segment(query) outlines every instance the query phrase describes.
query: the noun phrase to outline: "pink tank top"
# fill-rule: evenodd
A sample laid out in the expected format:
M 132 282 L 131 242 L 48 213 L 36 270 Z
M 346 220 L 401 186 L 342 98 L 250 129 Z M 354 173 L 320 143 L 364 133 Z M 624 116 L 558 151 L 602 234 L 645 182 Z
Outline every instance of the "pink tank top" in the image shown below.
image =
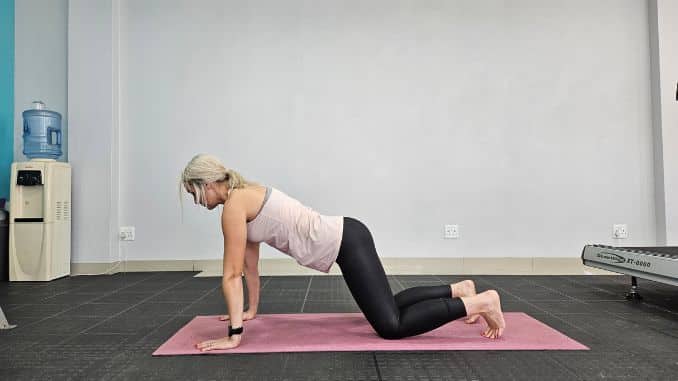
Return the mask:
M 295 259 L 300 265 L 327 273 L 337 258 L 343 234 L 343 216 L 324 216 L 275 188 L 267 188 L 267 196 L 257 216 L 247 224 L 247 240 L 253 242 L 264 242 Z

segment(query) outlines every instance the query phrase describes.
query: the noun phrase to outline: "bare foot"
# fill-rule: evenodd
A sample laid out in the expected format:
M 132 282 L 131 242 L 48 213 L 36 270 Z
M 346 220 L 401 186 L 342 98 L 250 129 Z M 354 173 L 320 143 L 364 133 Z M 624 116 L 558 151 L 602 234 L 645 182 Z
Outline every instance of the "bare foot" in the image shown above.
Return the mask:
M 480 313 L 488 324 L 488 326 L 486 330 L 482 332 L 482 336 L 493 339 L 501 337 L 506 325 L 501 307 L 499 294 L 494 290 L 489 290 L 477 295 L 483 297 L 486 304 L 485 311 Z
M 465 280 L 460 282 L 450 285 L 452 292 L 452 297 L 468 297 L 476 295 L 475 283 L 471 280 Z M 473 314 L 475 315 L 470 315 L 465 319 L 465 323 L 472 324 L 476 323 L 480 316 L 479 314 Z

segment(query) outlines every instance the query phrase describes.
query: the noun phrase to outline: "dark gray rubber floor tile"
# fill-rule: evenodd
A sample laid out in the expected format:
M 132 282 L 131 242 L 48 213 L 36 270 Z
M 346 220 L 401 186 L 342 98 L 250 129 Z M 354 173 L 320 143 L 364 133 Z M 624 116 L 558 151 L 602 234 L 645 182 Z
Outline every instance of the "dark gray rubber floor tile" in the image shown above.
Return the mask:
M 642 356 L 618 351 L 612 352 L 598 352 L 594 353 L 576 352 L 554 352 L 551 356 L 562 366 L 567 368 L 579 377 L 586 380 L 676 380 L 676 373 L 670 369 L 657 367 L 657 364 Z
M 581 379 L 578 375 L 548 356 L 548 354 L 543 352 L 527 351 L 498 351 L 494 352 L 478 351 L 467 351 L 460 354 L 471 368 L 475 374 L 477 374 L 480 380 L 490 380 L 505 381 L 509 380 L 524 381 L 530 380 L 539 381 L 549 380 L 550 381 L 568 381 Z
M 617 299 L 629 288 L 630 277 L 559 276 L 555 277 L 473 276 L 479 291 L 492 288 L 499 290 L 505 310 L 525 312 L 592 349 L 586 352 L 554 351 L 524 352 L 426 352 L 324 353 L 171 357 L 163 360 L 152 358 L 150 354 L 196 315 L 207 315 L 205 309 L 212 308 L 215 315 L 227 312 L 218 279 L 192 278 L 193 272 L 178 273 L 133 273 L 108 276 L 66 278 L 45 284 L 10 284 L 0 282 L 0 304 L 12 296 L 21 301 L 5 311 L 10 321 L 20 325 L 16 330 L 0 333 L 0 370 L 17 379 L 95 379 L 99 380 L 152 378 L 311 380 L 378 380 L 380 371 L 383 379 L 419 380 L 490 379 L 614 379 L 670 379 L 676 372 L 678 296 L 673 288 L 651 282 L 639 282 L 646 298 L 640 305 Z M 337 276 L 263 277 L 259 313 L 299 313 L 303 305 L 304 312 L 357 312 L 343 279 Z M 393 292 L 415 285 L 449 283 L 468 278 L 464 276 L 388 276 Z M 53 325 L 39 317 L 23 316 L 19 312 L 32 306 L 27 315 L 56 313 Z M 46 298 L 56 300 L 55 306 L 74 307 L 59 313 L 43 303 Z M 73 304 L 93 297 L 93 303 Z M 160 300 L 150 301 L 151 296 L 160 296 Z
M 375 356 L 377 363 L 379 372 L 383 381 L 395 381 L 442 380 L 468 381 L 481 379 L 471 366 L 463 357 L 460 352 L 375 352 Z
M 303 313 L 356 313 L 361 312 L 358 306 L 354 301 L 346 302 L 327 302 L 307 301 L 304 306 Z

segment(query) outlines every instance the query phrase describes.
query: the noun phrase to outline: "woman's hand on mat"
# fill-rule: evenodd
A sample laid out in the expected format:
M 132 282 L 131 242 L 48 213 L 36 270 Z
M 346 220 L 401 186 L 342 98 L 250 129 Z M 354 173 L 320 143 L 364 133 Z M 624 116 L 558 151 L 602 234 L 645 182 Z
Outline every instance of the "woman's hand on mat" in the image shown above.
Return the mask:
M 206 341 L 196 344 L 196 348 L 197 348 L 203 352 L 211 350 L 218 350 L 231 349 L 237 347 L 240 343 L 241 339 L 241 335 L 234 335 L 230 337 L 224 337 L 220 339 Z
M 243 321 L 251 320 L 255 318 L 256 316 L 256 312 L 254 311 L 248 310 L 243 312 L 243 318 L 242 316 Z M 220 322 L 221 321 L 225 321 L 230 320 L 230 319 L 229 315 L 223 315 L 219 317 Z

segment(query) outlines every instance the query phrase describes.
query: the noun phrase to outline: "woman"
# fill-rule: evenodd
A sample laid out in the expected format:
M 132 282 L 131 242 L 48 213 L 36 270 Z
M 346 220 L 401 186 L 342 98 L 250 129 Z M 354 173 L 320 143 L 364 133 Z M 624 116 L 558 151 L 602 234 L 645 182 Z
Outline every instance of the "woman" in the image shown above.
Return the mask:
M 481 333 L 485 337 L 495 339 L 501 336 L 505 326 L 498 293 L 492 289 L 476 295 L 473 282 L 469 280 L 450 285 L 411 288 L 393 295 L 376 251 L 371 233 L 365 225 L 354 218 L 322 215 L 280 191 L 247 181 L 235 171 L 226 169 L 215 156 L 201 154 L 194 157 L 183 171 L 180 186 L 194 197 L 194 202 L 211 210 L 220 204 L 224 205 L 221 220 L 224 239 L 224 250 L 222 288 L 228 307 L 229 314 L 220 320 L 230 320 L 228 336 L 200 343 L 196 346 L 203 351 L 234 348 L 239 345 L 243 334 L 243 321 L 255 318 L 259 295 L 259 280 L 257 268 L 260 242 L 265 242 L 296 259 L 301 265 L 327 273 L 334 262 L 338 264 L 349 289 L 367 320 L 379 336 L 386 339 L 397 339 L 427 332 L 456 319 L 468 316 L 466 323 L 474 323 L 481 315 L 489 326 Z M 243 312 L 244 302 L 242 278 L 243 272 L 248 281 L 250 308 Z

